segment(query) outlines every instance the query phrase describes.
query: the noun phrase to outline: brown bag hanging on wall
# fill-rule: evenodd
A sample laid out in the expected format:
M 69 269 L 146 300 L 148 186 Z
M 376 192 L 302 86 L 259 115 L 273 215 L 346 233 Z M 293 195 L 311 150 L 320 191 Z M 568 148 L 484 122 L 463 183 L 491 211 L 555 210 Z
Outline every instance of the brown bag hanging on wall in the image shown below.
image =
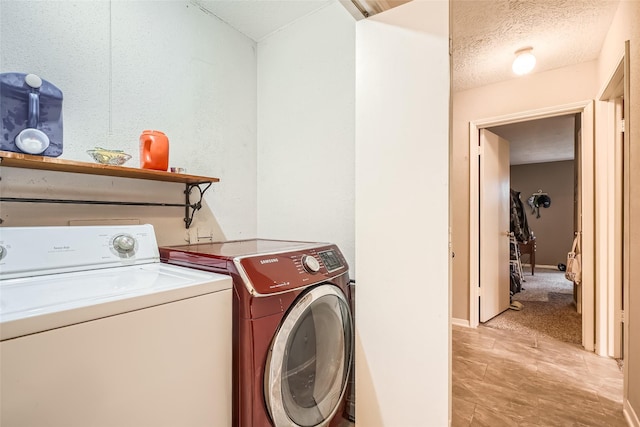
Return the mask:
M 573 242 L 572 248 L 567 257 L 567 262 L 565 276 L 567 279 L 573 282 L 577 285 L 581 285 L 581 265 L 580 232 L 577 232 Z

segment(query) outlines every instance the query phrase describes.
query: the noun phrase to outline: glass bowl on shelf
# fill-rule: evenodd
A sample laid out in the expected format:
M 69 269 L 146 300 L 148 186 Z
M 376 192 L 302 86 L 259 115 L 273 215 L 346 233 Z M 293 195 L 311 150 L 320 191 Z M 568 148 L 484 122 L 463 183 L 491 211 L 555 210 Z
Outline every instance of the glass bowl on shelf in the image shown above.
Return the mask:
M 87 154 L 88 154 L 98 163 L 106 165 L 120 166 L 127 162 L 132 156 L 128 154 L 121 150 L 113 150 L 105 149 L 101 147 L 95 147 L 95 149 L 87 150 Z

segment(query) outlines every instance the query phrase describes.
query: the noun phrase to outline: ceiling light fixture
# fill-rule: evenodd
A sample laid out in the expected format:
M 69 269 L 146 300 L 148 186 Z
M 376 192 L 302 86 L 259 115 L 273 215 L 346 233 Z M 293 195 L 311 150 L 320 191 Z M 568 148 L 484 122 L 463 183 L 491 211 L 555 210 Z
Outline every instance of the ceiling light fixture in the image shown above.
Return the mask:
M 536 63 L 536 58 L 532 53 L 533 47 L 526 47 L 521 49 L 520 49 L 515 52 L 516 57 L 513 62 L 512 67 L 515 74 L 519 75 L 523 75 L 528 73 L 532 71 Z

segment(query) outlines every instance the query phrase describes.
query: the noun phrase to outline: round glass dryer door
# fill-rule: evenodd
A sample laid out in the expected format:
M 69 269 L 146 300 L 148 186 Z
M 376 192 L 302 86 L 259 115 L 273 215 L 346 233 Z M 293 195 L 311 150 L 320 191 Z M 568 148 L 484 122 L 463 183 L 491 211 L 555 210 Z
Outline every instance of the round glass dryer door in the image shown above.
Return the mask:
M 327 423 L 335 413 L 346 388 L 352 356 L 352 320 L 349 305 L 343 293 L 338 287 L 326 284 L 313 288 L 300 296 L 283 321 L 273 340 L 265 368 L 265 396 L 268 409 L 275 426 L 299 426 L 304 427 L 321 426 Z

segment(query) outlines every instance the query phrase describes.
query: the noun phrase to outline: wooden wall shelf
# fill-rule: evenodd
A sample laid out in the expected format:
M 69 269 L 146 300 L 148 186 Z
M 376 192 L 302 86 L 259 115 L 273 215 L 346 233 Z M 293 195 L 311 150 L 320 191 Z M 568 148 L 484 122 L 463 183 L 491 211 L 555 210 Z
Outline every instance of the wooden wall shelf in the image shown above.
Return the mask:
M 42 156 L 36 156 L 19 153 L 0 151 L 0 166 L 19 168 L 106 176 L 168 182 L 185 184 L 185 204 L 164 203 L 130 202 L 85 200 L 53 199 L 15 198 L 0 197 L 0 201 L 9 202 L 76 204 L 144 206 L 184 207 L 185 211 L 184 223 L 187 230 L 191 224 L 196 211 L 201 208 L 204 194 L 213 182 L 219 182 L 218 178 L 200 176 L 118 166 L 114 166 L 60 159 Z M 200 197 L 195 203 L 191 202 L 190 197 L 193 189 L 197 189 Z M 206 183 L 203 189 L 199 186 Z
M 122 166 L 114 166 L 68 160 L 41 156 L 36 156 L 18 153 L 4 151 L 0 151 L 0 166 L 23 168 L 87 174 L 150 180 L 190 184 L 197 184 L 219 182 L 218 178 L 200 176 L 126 167 Z

